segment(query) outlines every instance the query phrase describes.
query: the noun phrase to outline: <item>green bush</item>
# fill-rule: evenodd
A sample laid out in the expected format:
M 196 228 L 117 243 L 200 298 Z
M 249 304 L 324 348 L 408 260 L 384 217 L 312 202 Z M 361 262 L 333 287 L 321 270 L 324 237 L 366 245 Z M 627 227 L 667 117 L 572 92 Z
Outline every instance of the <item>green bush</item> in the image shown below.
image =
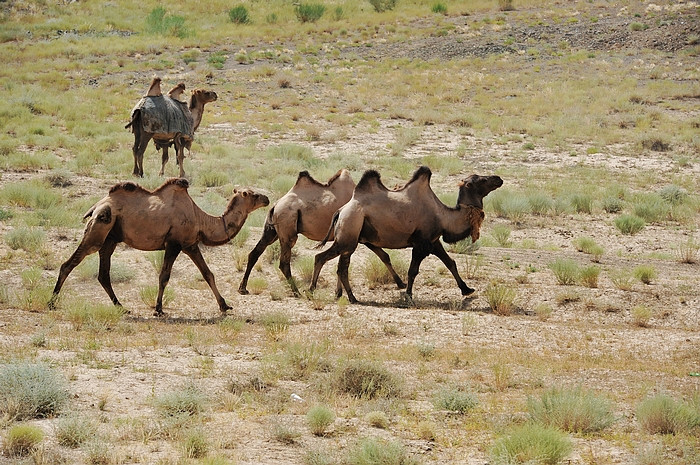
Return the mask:
M 640 265 L 634 268 L 633 273 L 634 277 L 640 281 L 645 284 L 650 284 L 658 275 L 655 268 L 651 265 Z
M 439 390 L 433 399 L 433 404 L 436 409 L 445 410 L 456 413 L 464 414 L 473 409 L 478 405 L 478 398 L 471 393 L 455 388 L 447 388 Z
M 431 11 L 434 13 L 439 14 L 446 14 L 447 12 L 447 6 L 443 3 L 439 2 L 435 2 L 431 7 Z
M 618 197 L 614 196 L 610 196 L 602 198 L 602 207 L 605 212 L 610 213 L 618 213 L 623 210 L 624 205 L 624 201 Z
M 66 380 L 55 371 L 46 365 L 19 362 L 5 365 L 0 368 L 0 414 L 11 420 L 22 420 L 54 416 L 67 402 L 69 397 Z
M 503 216 L 516 223 L 520 223 L 530 211 L 530 204 L 527 198 L 520 195 L 512 195 L 505 198 L 502 202 L 501 207 Z
M 74 300 L 66 304 L 62 311 L 66 319 L 71 322 L 74 330 L 79 331 L 85 328 L 95 331 L 102 331 L 112 329 L 120 322 L 125 312 L 123 307 L 110 304 L 98 304 L 88 301 L 82 300 Z
M 688 432 L 694 428 L 700 427 L 700 404 L 697 400 L 691 403 L 676 400 L 665 394 L 658 394 L 643 401 L 638 407 L 636 412 L 637 418 L 644 430 L 652 434 L 675 434 Z
M 334 386 L 340 392 L 349 394 L 354 397 L 366 399 L 370 399 L 378 397 L 398 397 L 401 393 L 401 383 L 398 377 L 389 372 L 387 369 L 378 363 L 362 360 L 352 360 L 343 364 L 334 374 Z
M 574 239 L 573 243 L 576 249 L 581 252 L 588 254 L 594 255 L 595 258 L 598 259 L 603 255 L 604 251 L 603 247 L 602 247 L 595 242 L 595 240 L 589 237 L 579 237 Z
M 313 434 L 317 436 L 321 436 L 324 435 L 328 427 L 334 423 L 335 416 L 334 412 L 326 406 L 322 405 L 318 405 L 313 407 L 307 412 L 306 417 L 307 423 Z
M 153 400 L 158 411 L 165 417 L 178 417 L 182 415 L 193 416 L 203 412 L 208 397 L 197 387 L 193 384 L 187 384 L 182 388 L 159 395 Z
M 631 215 L 627 214 L 619 217 L 614 220 L 614 223 L 617 229 L 624 234 L 629 235 L 633 235 L 639 232 L 645 227 L 646 223 L 643 219 L 636 215 Z
M 560 285 L 574 285 L 579 275 L 579 266 L 575 261 L 568 259 L 563 259 L 559 258 L 548 265 L 556 277 L 557 281 Z
M 295 6 L 295 13 L 299 21 L 303 22 L 315 22 L 320 19 L 323 15 L 325 11 L 326 7 L 322 4 L 318 3 L 301 3 Z
M 372 5 L 376 12 L 383 12 L 388 11 L 394 9 L 396 5 L 398 0 L 369 0 L 370 4 Z
M 593 205 L 593 200 L 590 194 L 578 193 L 571 196 L 570 201 L 573 208 L 575 212 L 580 213 L 585 213 L 589 214 L 592 213 Z
M 354 446 L 350 449 L 344 462 L 350 465 L 417 465 L 419 461 L 408 454 L 403 445 L 397 442 L 388 441 L 376 438 L 366 438 L 361 440 Z
M 614 420 L 611 403 L 607 400 L 598 396 L 591 392 L 585 391 L 579 387 L 570 389 L 556 387 L 543 392 L 539 399 L 529 398 L 527 404 L 529 416 L 534 421 L 543 425 L 558 428 L 565 431 L 576 433 L 586 433 L 600 431 L 612 424 Z
M 647 194 L 649 195 L 640 196 L 635 202 L 633 208 L 633 213 L 648 223 L 659 223 L 668 219 L 671 208 L 669 204 L 658 194 Z
M 13 250 L 21 249 L 31 253 L 37 252 L 44 246 L 45 236 L 44 230 L 32 228 L 21 227 L 9 231 L 5 236 L 5 241 L 9 247 Z
M 228 14 L 230 21 L 236 24 L 247 24 L 251 22 L 249 14 L 247 8 L 243 5 L 237 5 L 229 10 Z
M 508 435 L 496 440 L 490 451 L 491 462 L 495 465 L 527 464 L 532 465 L 554 465 L 560 462 L 572 452 L 572 443 L 568 436 L 559 430 L 534 423 L 529 423 L 515 428 Z
M 67 417 L 59 419 L 55 427 L 55 433 L 56 439 L 59 445 L 71 448 L 77 448 L 83 444 L 89 439 L 93 437 L 96 432 L 97 428 L 91 421 L 84 417 L 76 415 L 72 415 Z
M 8 456 L 24 456 L 28 455 L 36 449 L 38 445 L 44 438 L 44 433 L 42 429 L 36 426 L 27 424 L 18 424 L 12 426 L 7 433 L 4 442 L 4 448 Z
M 185 26 L 185 18 L 181 16 L 171 15 L 166 15 L 166 11 L 164 7 L 157 7 L 150 12 L 146 19 L 146 33 L 183 38 L 190 37 L 191 33 Z
M 508 285 L 495 282 L 490 282 L 485 289 L 485 295 L 488 305 L 495 314 L 506 316 L 511 314 L 514 308 L 517 293 L 516 289 Z
M 531 212 L 536 215 L 546 215 L 553 211 L 554 207 L 554 201 L 550 197 L 545 194 L 541 193 L 533 193 L 527 197 L 529 203 Z

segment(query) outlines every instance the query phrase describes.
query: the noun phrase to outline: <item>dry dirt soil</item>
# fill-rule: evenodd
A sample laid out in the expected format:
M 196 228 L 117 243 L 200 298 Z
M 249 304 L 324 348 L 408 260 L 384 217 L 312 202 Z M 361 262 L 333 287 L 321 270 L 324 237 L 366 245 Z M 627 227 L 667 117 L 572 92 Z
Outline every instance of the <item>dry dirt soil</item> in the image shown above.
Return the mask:
M 317 310 L 309 300 L 281 291 L 275 262 L 263 257 L 252 277 L 265 277 L 270 287 L 259 295 L 239 296 L 236 290 L 243 274 L 234 265 L 235 249 L 230 245 L 205 250 L 205 258 L 217 277 L 219 289 L 233 307 L 228 317 L 246 322 L 237 332 L 224 323 L 210 292 L 187 257 L 177 259 L 169 287 L 176 293 L 165 318 L 156 318 L 139 297 L 139 287 L 156 284 L 156 273 L 143 253 L 119 246 L 114 260 L 137 272 L 132 282 L 114 285 L 116 293 L 130 313 L 112 330 L 93 334 L 49 313 L 6 308 L 0 312 L 0 342 L 4 348 L 22 348 L 57 366 L 70 380 L 71 409 L 98 420 L 101 441 L 109 446 L 113 463 L 176 463 L 181 454 L 178 440 L 156 433 L 158 416 L 152 398 L 193 382 L 206 393 L 210 402 L 198 422 L 210 440 L 212 454 L 240 464 L 301 464 L 309 450 L 323 450 L 340 458 L 358 438 L 372 436 L 399 441 L 423 463 L 488 464 L 488 448 L 499 434 L 525 417 L 527 398 L 553 386 L 582 386 L 613 400 L 617 421 L 602 434 L 573 435 L 574 450 L 565 464 L 630 464 L 645 447 L 660 447 L 667 463 L 698 463 L 697 437 L 674 440 L 644 433 L 635 416 L 636 405 L 648 396 L 662 391 L 683 400 L 700 393 L 700 359 L 700 265 L 678 262 L 677 245 L 687 242 L 693 231 L 672 224 L 650 225 L 634 236 L 621 236 L 612 223 L 614 217 L 599 210 L 590 215 L 565 214 L 550 218 L 528 217 L 518 225 L 492 214 L 485 219 L 484 236 L 498 223 L 512 228 L 513 247 L 480 247 L 483 265 L 467 283 L 478 290 L 474 296 L 463 301 L 452 278 L 434 256 L 424 261 L 415 286 L 413 304 L 408 306 L 391 284 L 370 289 L 361 272 L 368 253 L 361 249 L 354 255 L 351 281 L 360 304 L 344 306 L 330 301 Z M 630 31 L 629 16 L 611 16 L 587 26 L 563 22 L 557 26 L 518 24 L 511 30 L 515 43 L 505 48 L 487 33 L 476 35 L 469 32 L 396 44 L 381 42 L 353 51 L 371 59 L 386 56 L 444 60 L 456 57 L 517 52 L 535 44 L 568 41 L 572 47 L 598 50 L 651 48 L 667 58 L 684 47 L 687 35 L 699 33 L 697 8 L 690 8 L 644 31 Z M 489 174 L 506 162 L 524 177 L 533 169 L 554 165 L 603 167 L 617 174 L 656 170 L 659 188 L 670 171 L 673 153 L 648 151 L 640 158 L 623 148 L 609 147 L 596 154 L 574 156 L 537 149 L 518 159 L 508 158 L 509 145 L 472 137 L 475 158 L 469 161 L 475 172 Z M 346 358 L 376 358 L 404 379 L 404 395 L 398 400 L 361 400 L 323 393 L 334 364 Z M 392 121 L 385 121 L 373 134 L 350 128 L 344 139 L 309 142 L 302 134 L 277 134 L 257 141 L 259 147 L 287 142 L 309 145 L 319 157 L 338 151 L 374 153 L 387 149 Z M 326 345 L 327 369 L 304 377 L 285 375 L 283 357 L 291 344 L 307 345 L 314 341 Z M 596 288 L 559 285 L 547 265 L 561 257 L 603 269 Z M 477 410 L 461 417 L 436 410 L 431 401 L 439 386 L 468 386 L 480 400 Z M 419 140 L 404 152 L 408 158 L 457 149 L 446 127 L 426 125 Z M 494 279 L 518 289 L 513 314 L 501 317 L 490 310 L 483 290 Z M 327 435 L 318 438 L 308 431 L 305 413 L 318 402 L 329 403 L 338 416 Z M 610 279 L 614 270 L 630 270 L 639 265 L 652 265 L 659 275 L 648 285 L 635 280 L 630 290 L 619 290 Z M 72 275 L 63 291 L 96 303 L 109 301 L 97 281 Z M 200 129 L 206 136 L 243 141 L 256 131 L 244 125 L 206 125 Z M 48 235 L 59 261 L 73 252 L 80 233 L 52 232 Z M 286 313 L 292 325 L 275 340 L 266 333 L 262 317 L 273 312 Z M 572 238 L 589 235 L 606 250 L 599 262 L 573 248 Z M 21 289 L 20 264 L 0 270 L 0 280 L 11 289 Z M 86 463 L 88 452 L 58 447 L 49 433 L 49 442 L 68 463 Z M 373 409 L 387 412 L 390 426 L 380 430 L 369 425 L 364 416 Z M 84 196 L 105 192 L 110 183 L 75 177 L 74 184 L 85 183 Z M 633 308 L 648 306 L 653 314 L 644 327 L 634 323 Z M 324 267 L 321 288 L 329 293 L 334 284 L 334 261 Z M 315 254 L 314 243 L 302 239 L 296 247 L 297 257 Z M 267 381 L 265 389 L 231 393 L 257 378 Z M 287 444 L 274 436 L 280 426 L 300 434 Z M 43 174 L 2 172 L 2 183 Z M 46 347 L 33 347 L 32 340 L 40 331 L 47 335 Z M 553 309 L 548 318 L 540 318 L 534 310 L 545 304 Z M 454 254 L 463 277 L 467 273 L 466 256 Z M 254 228 L 244 248 L 250 251 L 261 231 Z M 419 424 L 432 426 L 434 439 L 421 434 Z M 51 433 L 55 418 L 36 422 Z M 700 163 L 690 163 L 685 169 L 700 176 Z M 518 187 L 519 179 L 505 179 L 506 185 Z M 435 183 L 455 184 L 437 176 Z M 16 461 L 0 456 L 1 465 Z M 0 255 L 11 253 L 3 242 Z M 435 350 L 424 358 L 426 346 Z M 411 252 L 401 251 L 407 262 Z

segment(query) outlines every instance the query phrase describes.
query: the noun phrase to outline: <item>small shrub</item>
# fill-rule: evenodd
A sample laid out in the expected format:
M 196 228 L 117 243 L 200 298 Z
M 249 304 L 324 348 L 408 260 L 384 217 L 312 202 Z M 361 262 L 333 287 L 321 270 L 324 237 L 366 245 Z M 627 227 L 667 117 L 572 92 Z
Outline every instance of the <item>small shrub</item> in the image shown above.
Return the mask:
M 634 276 L 632 272 L 628 270 L 624 269 L 612 269 L 608 274 L 610 279 L 615 286 L 616 287 L 621 290 L 628 291 L 632 289 L 634 281 Z
M 207 401 L 207 397 L 199 388 L 192 384 L 187 384 L 182 388 L 161 394 L 154 399 L 156 409 L 165 417 L 193 416 L 202 412 Z
M 158 292 L 158 286 L 153 285 L 151 286 L 142 286 L 139 290 L 139 295 L 143 303 L 148 307 L 155 308 Z M 163 294 L 162 301 L 163 307 L 167 307 L 174 301 L 175 295 L 173 288 L 165 288 Z
M 433 13 L 440 14 L 447 14 L 447 7 L 444 3 L 438 2 L 436 2 L 431 6 L 431 10 Z
M 225 173 L 210 171 L 202 174 L 202 181 L 208 183 L 210 187 L 218 185 L 222 185 L 228 182 L 228 177 Z M 207 57 L 207 61 L 214 69 L 223 69 L 227 56 L 224 51 L 216 51 Z M 248 53 L 236 54 L 236 60 L 240 63 L 248 63 L 250 60 L 247 54 Z
M 643 283 L 649 285 L 657 277 L 657 273 L 655 268 L 651 265 L 640 265 L 634 268 L 633 273 L 634 277 L 639 280 Z
M 306 451 L 304 456 L 303 463 L 306 465 L 333 465 L 337 463 L 332 456 L 326 450 L 320 450 L 312 449 Z
M 624 205 L 624 201 L 618 197 L 614 196 L 610 196 L 602 198 L 602 207 L 605 212 L 610 213 L 618 213 L 623 210 Z
M 571 196 L 570 201 L 574 211 L 578 213 L 582 213 L 591 214 L 593 207 L 593 200 L 590 194 L 578 193 Z
M 681 401 L 677 401 L 665 394 L 658 394 L 643 401 L 638 407 L 636 411 L 637 418 L 645 431 L 652 434 L 674 434 L 687 432 L 700 425 L 700 410 L 697 405 Z
M 693 237 L 689 237 L 685 243 L 681 243 L 678 247 L 678 258 L 681 263 L 685 263 L 692 264 L 697 263 L 698 259 L 698 253 L 700 250 L 700 245 L 695 241 Z
M 187 432 L 183 440 L 182 448 L 184 457 L 191 459 L 196 459 L 205 457 L 211 447 L 207 438 L 203 431 L 198 428 Z
M 517 290 L 509 285 L 492 282 L 486 287 L 485 295 L 488 305 L 495 314 L 506 316 L 511 314 L 514 308 L 514 303 L 517 296 Z
M 366 438 L 359 441 L 355 446 L 350 449 L 344 462 L 350 465 L 415 465 L 419 463 L 416 459 L 410 456 L 406 451 L 403 445 L 397 442 L 386 441 L 378 438 Z
M 244 5 L 237 5 L 229 10 L 228 14 L 230 21 L 236 24 L 247 24 L 251 22 L 248 10 Z
M 500 11 L 511 11 L 515 9 L 514 6 L 514 0 L 498 0 L 498 7 Z
M 320 19 L 323 15 L 325 11 L 326 7 L 322 4 L 318 3 L 300 3 L 295 6 L 295 14 L 300 22 L 315 22 Z
M 593 255 L 596 262 L 603 255 L 604 251 L 603 247 L 597 244 L 594 239 L 587 237 L 579 237 L 573 240 L 573 244 L 577 250 L 584 253 Z
M 294 444 L 301 436 L 301 432 L 298 431 L 288 426 L 280 424 L 276 424 L 273 429 L 273 438 L 277 441 L 284 444 Z
M 495 225 L 491 231 L 491 235 L 500 247 L 508 248 L 512 246 L 512 242 L 510 238 L 511 229 L 506 226 L 502 225 Z
M 321 436 L 325 434 L 328 427 L 333 424 L 335 417 L 334 412 L 326 406 L 322 405 L 318 405 L 313 407 L 307 412 L 306 417 L 307 423 L 312 433 L 317 436 Z
M 114 328 L 121 320 L 126 311 L 122 307 L 109 304 L 96 304 L 88 301 L 80 300 L 74 300 L 67 304 L 62 311 L 66 319 L 71 322 L 74 330 L 79 331 L 85 328 L 96 331 L 108 330 Z
M 96 427 L 91 421 L 84 417 L 72 415 L 61 419 L 56 423 L 55 432 L 56 439 L 59 445 L 71 448 L 78 448 L 96 433 Z
M 156 272 L 160 272 L 164 261 L 164 255 L 165 253 L 163 249 L 158 251 L 153 251 L 146 253 L 146 257 L 149 262 L 153 267 Z
M 641 218 L 648 223 L 659 223 L 668 219 L 670 211 L 670 205 L 662 198 L 656 194 L 651 194 L 640 197 L 636 200 L 633 209 L 634 215 Z
M 473 409 L 478 405 L 478 400 L 476 396 L 471 393 L 458 389 L 452 388 L 439 390 L 439 392 L 433 397 L 433 404 L 437 410 L 446 410 L 453 413 L 464 414 Z
M 5 243 L 13 250 L 21 249 L 31 253 L 39 251 L 44 246 L 45 235 L 44 231 L 39 229 L 21 227 L 9 231 L 5 236 Z
M 392 10 L 394 9 L 398 0 L 369 0 L 370 4 L 372 5 L 376 12 L 380 12 L 379 13 Z
M 19 424 L 11 426 L 6 435 L 4 442 L 4 448 L 8 456 L 26 456 L 33 452 L 44 438 L 44 433 L 42 429 L 36 426 L 27 424 Z
M 540 464 L 553 465 L 562 461 L 572 450 L 572 443 L 566 434 L 556 429 L 536 424 L 529 423 L 515 428 L 507 435 L 497 440 L 489 451 L 492 463 L 496 465 L 525 464 Z
M 69 395 L 66 381 L 56 372 L 44 364 L 18 363 L 12 363 L 0 367 L 0 414 L 10 420 L 22 420 L 49 417 L 55 415 L 67 403 Z
M 559 258 L 548 265 L 556 277 L 557 281 L 560 285 L 571 285 L 575 284 L 579 273 L 579 266 L 575 261 L 568 259 L 563 259 Z
M 527 198 L 517 195 L 512 195 L 505 198 L 502 203 L 501 206 L 503 216 L 509 219 L 515 223 L 521 223 L 527 214 L 530 213 L 530 204 Z
M 339 21 L 345 18 L 345 13 L 342 7 L 343 6 L 336 6 L 333 13 L 333 18 L 335 21 Z
M 401 394 L 400 380 L 383 366 L 378 363 L 362 360 L 353 360 L 347 362 L 337 370 L 334 376 L 334 385 L 339 392 L 350 394 L 351 396 L 364 399 L 370 399 L 378 397 L 397 397 Z
M 249 280 L 248 284 L 248 288 L 253 295 L 259 295 L 263 292 L 268 288 L 268 283 L 264 278 L 260 277 L 254 277 Z
M 416 344 L 416 348 L 419 356 L 423 359 L 426 360 L 432 359 L 435 355 L 435 345 L 431 343 L 424 342 L 420 342 Z
M 380 411 L 371 411 L 365 416 L 365 420 L 372 426 L 376 428 L 383 429 L 388 428 L 389 424 L 389 420 L 387 416 L 384 412 Z
M 536 306 L 534 310 L 535 314 L 541 321 L 545 321 L 550 317 L 553 312 L 553 308 L 549 305 L 544 303 L 541 303 Z
M 283 334 L 287 332 L 291 323 L 290 318 L 287 313 L 279 311 L 265 313 L 261 316 L 260 321 L 268 336 L 274 340 L 279 340 Z
M 558 428 L 565 431 L 576 433 L 585 433 L 601 431 L 613 423 L 614 419 L 611 405 L 609 401 L 579 387 L 573 389 L 559 388 L 555 387 L 544 392 L 539 399 L 529 398 L 527 403 L 529 416 L 532 420 L 546 426 Z
M 198 179 L 203 186 L 208 187 L 219 187 L 229 183 L 229 178 L 226 172 L 219 171 L 212 169 L 210 170 L 204 170 L 199 173 Z M 222 69 L 225 61 L 225 56 L 219 55 L 211 55 L 208 60 L 208 62 L 217 69 Z
M 592 265 L 590 266 L 582 267 L 579 271 L 579 280 L 581 283 L 583 285 L 590 288 L 598 288 L 598 282 L 601 269 L 598 266 Z
M 632 308 L 631 313 L 632 318 L 635 325 L 641 327 L 649 327 L 649 321 L 654 313 L 651 308 L 645 305 L 638 305 Z
M 309 255 L 310 256 L 302 256 L 297 258 L 294 264 L 294 267 L 297 272 L 299 277 L 304 283 L 309 284 L 313 276 L 314 266 L 314 257 Z
M 688 192 L 684 189 L 678 186 L 674 185 L 668 185 L 661 189 L 658 193 L 660 197 L 670 204 L 674 206 L 680 205 L 684 203 L 688 197 Z
M 146 19 L 146 30 L 148 33 L 166 36 L 172 36 L 180 38 L 185 38 L 191 35 L 191 33 L 185 25 L 185 17 L 174 15 L 166 15 L 166 10 L 162 7 L 157 7 L 150 12 Z
M 528 200 L 530 207 L 531 212 L 536 215 L 546 215 L 553 211 L 554 207 L 554 201 L 550 197 L 545 194 L 541 193 L 535 193 L 528 196 Z
M 643 219 L 636 215 L 631 215 L 627 214 L 619 217 L 614 220 L 614 223 L 617 229 L 622 233 L 628 235 L 633 235 L 639 232 L 645 227 L 646 223 Z
M 643 23 L 637 22 L 631 22 L 629 28 L 633 31 L 641 31 L 647 29 L 649 26 Z

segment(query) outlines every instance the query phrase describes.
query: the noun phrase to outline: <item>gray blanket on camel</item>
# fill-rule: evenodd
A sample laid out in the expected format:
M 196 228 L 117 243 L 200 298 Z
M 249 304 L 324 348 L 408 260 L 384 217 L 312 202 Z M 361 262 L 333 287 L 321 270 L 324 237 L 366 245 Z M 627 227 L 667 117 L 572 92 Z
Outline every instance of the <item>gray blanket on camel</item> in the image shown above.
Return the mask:
M 144 130 L 151 133 L 158 134 L 169 134 L 180 133 L 192 139 L 194 131 L 194 124 L 192 115 L 187 104 L 171 98 L 167 96 L 160 96 L 156 97 L 146 96 L 140 99 L 132 110 L 131 115 L 132 121 L 135 111 L 140 110 Z

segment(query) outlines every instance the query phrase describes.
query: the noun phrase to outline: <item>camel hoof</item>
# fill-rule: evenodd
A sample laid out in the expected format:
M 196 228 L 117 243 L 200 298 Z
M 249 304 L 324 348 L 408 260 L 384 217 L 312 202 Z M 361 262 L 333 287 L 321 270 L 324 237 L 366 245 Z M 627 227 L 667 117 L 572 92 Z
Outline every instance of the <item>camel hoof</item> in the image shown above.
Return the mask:
M 247 289 L 243 288 L 239 288 L 238 291 L 240 295 L 249 295 L 249 291 Z
M 397 288 L 401 290 L 406 289 L 407 285 L 407 284 L 403 282 L 399 282 L 398 284 L 397 282 Z
M 466 289 L 462 290 L 462 296 L 466 297 L 472 295 L 475 291 L 475 289 L 469 288 L 467 285 Z
M 161 318 L 165 316 L 164 312 L 160 311 L 155 311 L 154 314 L 155 317 L 161 317 Z

